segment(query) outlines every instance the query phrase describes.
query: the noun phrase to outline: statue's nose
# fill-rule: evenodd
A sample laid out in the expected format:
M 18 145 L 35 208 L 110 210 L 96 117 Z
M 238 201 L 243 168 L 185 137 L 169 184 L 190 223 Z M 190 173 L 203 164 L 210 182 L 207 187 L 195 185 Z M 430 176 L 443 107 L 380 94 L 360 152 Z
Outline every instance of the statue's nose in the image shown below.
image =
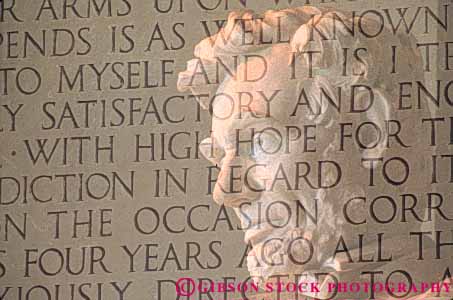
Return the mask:
M 214 189 L 213 196 L 214 201 L 222 205 L 230 207 L 238 207 L 244 203 L 250 203 L 259 199 L 265 189 L 262 182 L 260 183 L 256 178 L 255 173 L 258 171 L 256 166 L 250 167 L 248 163 L 242 159 L 238 158 L 233 155 L 226 155 L 222 161 L 216 184 Z
M 259 165 L 254 165 L 252 168 L 245 157 L 236 156 L 232 153 L 228 154 L 216 144 L 215 139 L 211 137 L 202 141 L 198 147 L 203 156 L 220 169 L 213 192 L 213 198 L 216 203 L 230 207 L 239 207 L 242 203 L 256 201 L 265 189 L 264 182 L 259 180 L 257 175 L 261 170 Z

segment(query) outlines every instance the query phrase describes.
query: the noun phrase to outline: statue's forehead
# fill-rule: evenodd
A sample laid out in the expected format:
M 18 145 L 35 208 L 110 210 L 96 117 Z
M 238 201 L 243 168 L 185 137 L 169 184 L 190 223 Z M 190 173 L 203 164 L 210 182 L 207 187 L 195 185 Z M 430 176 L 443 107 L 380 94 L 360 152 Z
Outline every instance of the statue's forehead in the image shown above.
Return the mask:
M 244 120 L 248 114 L 261 119 L 271 118 L 282 123 L 294 122 L 290 118 L 291 113 L 297 103 L 297 84 L 295 83 L 282 80 L 277 86 L 270 86 L 265 83 L 253 84 L 240 84 L 236 83 L 228 84 L 223 88 L 218 91 L 212 100 L 210 108 L 214 125 L 222 127 L 236 127 L 246 123 Z
M 288 118 L 287 110 L 283 110 L 283 105 L 275 104 L 276 108 L 272 106 L 267 106 L 265 102 L 261 98 L 260 105 L 242 106 L 236 105 L 233 111 L 231 111 L 227 108 L 220 102 L 213 106 L 212 129 L 212 135 L 223 148 L 228 141 L 236 140 L 236 136 L 239 132 L 240 139 L 250 139 L 253 129 L 257 132 L 266 128 L 279 128 L 290 121 Z
M 232 134 L 238 129 L 245 129 L 253 125 L 262 126 L 267 123 L 273 123 L 270 119 L 282 123 L 292 122 L 290 116 L 297 101 L 297 80 L 291 80 L 291 66 L 287 63 L 291 53 L 289 45 L 282 44 L 280 45 L 274 45 L 265 51 L 259 53 L 259 58 L 250 59 L 246 64 L 241 64 L 237 71 L 239 74 L 236 79 L 230 78 L 225 79 L 220 86 L 211 102 L 212 124 L 213 135 L 219 140 Z M 251 113 L 259 117 L 254 120 L 247 119 L 247 115 Z M 245 71 L 250 77 L 247 79 L 252 79 L 259 76 L 259 80 L 244 80 Z M 262 65 L 265 60 L 266 67 L 266 71 L 261 77 L 260 73 L 263 69 Z

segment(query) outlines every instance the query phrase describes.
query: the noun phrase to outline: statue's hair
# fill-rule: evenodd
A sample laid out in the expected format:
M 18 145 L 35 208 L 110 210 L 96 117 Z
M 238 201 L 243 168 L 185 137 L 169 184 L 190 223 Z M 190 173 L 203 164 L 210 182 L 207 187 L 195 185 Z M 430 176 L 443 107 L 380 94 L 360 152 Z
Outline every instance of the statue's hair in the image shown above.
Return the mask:
M 340 11 L 329 8 L 317 8 L 310 6 L 267 11 L 261 16 L 257 16 L 250 10 L 230 12 L 225 25 L 215 34 L 204 39 L 195 46 L 194 52 L 195 60 L 188 61 L 188 70 L 179 74 L 178 88 L 182 91 L 190 90 L 197 92 L 208 90 L 212 92 L 218 87 L 214 85 L 206 86 L 206 82 L 200 78 L 196 80 L 192 79 L 194 66 L 201 60 L 208 74 L 216 72 L 215 67 L 215 59 L 220 58 L 228 64 L 228 60 L 235 55 L 259 52 L 275 45 L 254 43 L 243 45 L 242 40 L 245 31 L 250 39 L 258 39 L 258 34 L 263 34 L 265 41 L 274 36 L 277 30 L 284 32 L 290 37 L 291 52 L 287 54 L 290 61 L 296 54 L 308 60 L 307 55 L 299 55 L 309 50 L 321 51 L 321 55 L 314 55 L 313 66 L 323 72 L 318 77 L 327 77 L 322 82 L 328 82 L 333 89 L 340 87 L 347 88 L 355 84 L 365 84 L 386 94 L 390 97 L 395 96 L 395 76 L 403 77 L 409 81 L 422 80 L 423 76 L 421 68 L 422 60 L 416 48 L 415 39 L 409 34 L 394 33 L 384 26 L 380 31 L 381 23 L 367 16 L 356 16 L 356 13 Z M 358 48 L 365 48 L 367 53 L 361 52 L 362 63 L 353 59 L 346 65 L 347 75 L 343 74 L 343 48 L 348 48 L 352 51 Z M 399 53 L 405 54 L 398 57 L 398 74 L 390 75 L 389 68 L 393 59 L 391 46 L 396 46 Z M 375 37 L 366 36 L 364 32 L 381 32 Z M 262 33 L 255 29 L 262 28 Z M 353 27 L 354 33 L 350 34 Z

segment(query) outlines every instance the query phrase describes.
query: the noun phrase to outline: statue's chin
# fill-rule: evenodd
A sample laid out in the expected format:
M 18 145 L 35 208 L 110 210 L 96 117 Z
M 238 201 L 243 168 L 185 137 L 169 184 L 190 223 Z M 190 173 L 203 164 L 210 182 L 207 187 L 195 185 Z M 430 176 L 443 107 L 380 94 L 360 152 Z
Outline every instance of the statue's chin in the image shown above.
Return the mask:
M 262 194 L 260 198 L 249 205 L 245 205 L 239 209 L 235 207 L 235 211 L 240 220 L 245 232 L 244 242 L 252 247 L 247 258 L 247 266 L 251 276 L 264 280 L 277 275 L 295 274 L 313 265 L 313 261 L 316 260 L 312 243 L 312 234 L 307 226 L 302 227 L 300 224 L 296 214 L 292 214 L 288 215 L 288 211 L 296 211 L 296 201 L 287 201 L 287 207 L 278 203 L 277 199 L 286 199 L 288 195 L 276 194 L 272 197 L 267 194 Z
M 247 266 L 251 277 L 257 278 L 257 280 L 265 281 L 274 276 L 281 275 L 292 275 L 302 273 L 309 257 L 307 244 L 303 239 L 303 231 L 299 228 L 290 229 L 286 228 L 284 233 L 278 230 L 274 230 L 274 234 L 269 235 L 258 242 L 253 243 L 253 248 L 249 253 L 247 259 Z
M 279 275 L 290 275 L 294 272 L 291 272 L 291 268 L 289 264 L 285 263 L 285 259 L 283 254 L 275 254 L 275 257 L 281 256 L 277 259 L 284 260 L 280 263 L 271 264 L 263 262 L 259 263 L 259 259 L 254 255 L 249 255 L 247 259 L 248 270 L 252 278 L 262 284 L 266 282 Z M 271 257 L 266 260 L 272 259 Z

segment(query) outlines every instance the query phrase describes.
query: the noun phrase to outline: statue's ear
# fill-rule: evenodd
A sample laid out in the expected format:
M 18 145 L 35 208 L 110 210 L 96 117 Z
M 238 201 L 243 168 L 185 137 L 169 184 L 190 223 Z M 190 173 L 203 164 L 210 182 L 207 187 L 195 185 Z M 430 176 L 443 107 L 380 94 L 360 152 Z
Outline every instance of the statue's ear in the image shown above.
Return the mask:
M 363 112 L 367 122 L 373 122 L 379 129 L 380 137 L 373 136 L 363 137 L 363 141 L 369 139 L 371 148 L 362 150 L 362 158 L 378 158 L 384 156 L 387 145 L 388 138 L 387 121 L 391 119 L 391 105 L 389 97 L 383 92 L 377 89 L 373 89 L 372 93 L 373 95 L 373 102 L 370 108 L 365 112 Z M 369 101 L 370 96 L 369 92 L 359 92 L 356 97 L 358 102 L 361 102 L 361 97 L 367 97 L 362 101 Z M 370 134 L 375 135 L 377 131 L 372 130 Z M 365 130 L 363 134 L 367 134 Z

